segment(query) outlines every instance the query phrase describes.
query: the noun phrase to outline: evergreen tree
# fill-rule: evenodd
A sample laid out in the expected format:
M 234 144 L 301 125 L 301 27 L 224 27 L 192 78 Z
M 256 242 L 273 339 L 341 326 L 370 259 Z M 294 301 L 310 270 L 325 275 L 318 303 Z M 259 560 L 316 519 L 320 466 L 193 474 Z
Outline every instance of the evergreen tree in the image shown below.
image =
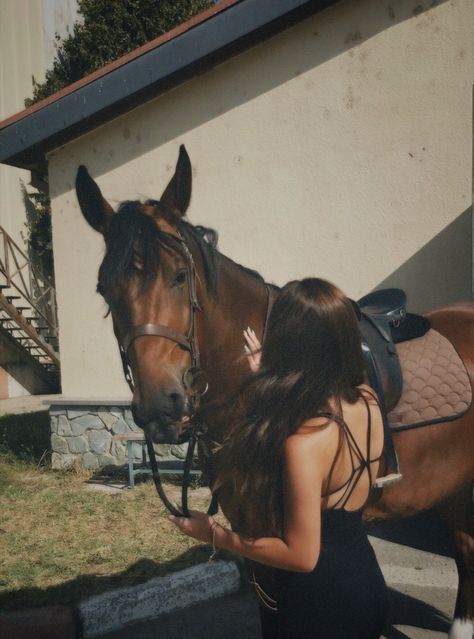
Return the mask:
M 25 99 L 25 106 L 30 106 L 159 36 L 213 5 L 212 0 L 78 0 L 78 11 L 83 20 L 75 23 L 72 33 L 62 40 L 57 36 L 58 42 L 57 54 L 52 68 L 46 72 L 46 77 L 44 83 L 37 83 L 33 77 L 34 92 L 33 99 Z M 49 196 L 41 193 L 30 193 L 22 186 L 24 199 L 27 212 L 27 241 L 30 258 L 43 274 L 54 279 L 51 234 L 51 217 Z

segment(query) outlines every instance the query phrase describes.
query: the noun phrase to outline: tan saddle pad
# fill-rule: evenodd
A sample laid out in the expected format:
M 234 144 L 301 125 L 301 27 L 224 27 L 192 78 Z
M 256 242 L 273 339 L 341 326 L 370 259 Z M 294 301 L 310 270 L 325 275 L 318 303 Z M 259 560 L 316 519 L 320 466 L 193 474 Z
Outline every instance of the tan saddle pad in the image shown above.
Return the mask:
M 456 419 L 468 410 L 472 401 L 472 391 L 469 377 L 464 364 L 451 342 L 437 331 L 430 329 L 425 335 L 396 345 L 403 376 L 403 388 L 400 400 L 393 410 L 387 416 L 392 429 L 396 431 Z

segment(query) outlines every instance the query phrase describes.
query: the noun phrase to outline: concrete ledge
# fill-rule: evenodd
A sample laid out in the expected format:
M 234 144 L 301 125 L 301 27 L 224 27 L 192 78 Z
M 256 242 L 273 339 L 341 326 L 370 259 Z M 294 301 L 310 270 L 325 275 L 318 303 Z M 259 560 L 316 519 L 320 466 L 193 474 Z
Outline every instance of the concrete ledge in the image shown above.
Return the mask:
M 118 629 L 128 624 L 157 617 L 165 613 L 172 612 L 202 601 L 233 593 L 239 590 L 241 581 L 239 571 L 235 562 L 216 561 L 190 567 L 184 570 L 161 577 L 157 577 L 137 586 L 124 588 L 92 597 L 79 605 L 79 613 L 82 623 L 84 639 L 92 638 Z
M 44 399 L 42 403 L 47 405 L 70 406 L 126 406 L 130 407 L 131 403 L 131 399 L 103 397 L 95 398 L 67 397 L 58 395 L 57 397 L 52 396 L 53 399 Z

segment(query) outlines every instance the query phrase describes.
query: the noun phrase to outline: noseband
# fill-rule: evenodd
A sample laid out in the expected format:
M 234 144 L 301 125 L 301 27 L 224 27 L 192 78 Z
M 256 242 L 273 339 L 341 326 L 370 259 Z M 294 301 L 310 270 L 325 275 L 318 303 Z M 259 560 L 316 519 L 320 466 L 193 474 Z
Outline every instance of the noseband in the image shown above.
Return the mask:
M 205 455 L 209 460 L 210 452 L 202 437 L 205 433 L 204 426 L 197 417 L 201 397 L 207 390 L 204 372 L 200 367 L 200 356 L 196 334 L 196 322 L 195 313 L 203 310 L 197 298 L 196 278 L 196 269 L 192 255 L 188 248 L 182 235 L 178 231 L 178 237 L 167 233 L 168 238 L 178 243 L 185 257 L 188 283 L 189 297 L 190 320 L 188 332 L 184 335 L 165 325 L 152 323 L 146 323 L 133 327 L 119 346 L 125 378 L 133 394 L 134 382 L 128 358 L 128 351 L 135 338 L 146 335 L 162 337 L 171 340 L 190 353 L 191 364 L 183 375 L 183 386 L 190 392 L 189 399 L 191 406 L 191 414 L 187 430 L 189 434 L 188 447 L 184 466 L 182 488 L 182 505 L 180 510 L 173 505 L 166 496 L 162 484 L 153 444 L 149 436 L 145 432 L 145 437 L 156 490 L 165 506 L 173 515 L 189 517 L 188 504 L 188 491 L 194 451 L 199 438 Z M 217 496 L 214 492 L 207 513 L 213 516 L 218 510 Z M 201 385 L 193 390 L 193 384 L 201 378 Z

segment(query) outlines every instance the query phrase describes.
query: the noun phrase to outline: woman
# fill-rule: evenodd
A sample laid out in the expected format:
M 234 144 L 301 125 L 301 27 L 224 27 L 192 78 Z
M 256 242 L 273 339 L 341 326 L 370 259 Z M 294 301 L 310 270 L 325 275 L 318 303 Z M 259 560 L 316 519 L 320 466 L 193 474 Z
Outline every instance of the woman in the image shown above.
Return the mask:
M 327 281 L 312 278 L 288 283 L 280 292 L 270 316 L 259 369 L 245 384 L 233 413 L 239 415 L 232 431 L 217 454 L 220 471 L 218 483 L 220 490 L 228 491 L 239 504 L 238 532 L 227 530 L 203 513 L 193 512 L 191 518 L 170 518 L 185 534 L 241 555 L 252 562 L 260 605 L 263 637 L 274 639 L 318 638 L 335 639 L 375 639 L 380 636 L 387 617 L 388 603 L 386 585 L 363 526 L 361 512 L 377 474 L 383 443 L 382 419 L 375 393 L 364 383 L 365 371 L 357 319 L 352 303 L 339 289 Z M 265 571 L 260 565 L 275 568 L 270 593 L 265 580 Z M 246 338 L 253 351 L 257 345 L 247 333 Z M 255 351 L 250 363 L 256 369 Z

